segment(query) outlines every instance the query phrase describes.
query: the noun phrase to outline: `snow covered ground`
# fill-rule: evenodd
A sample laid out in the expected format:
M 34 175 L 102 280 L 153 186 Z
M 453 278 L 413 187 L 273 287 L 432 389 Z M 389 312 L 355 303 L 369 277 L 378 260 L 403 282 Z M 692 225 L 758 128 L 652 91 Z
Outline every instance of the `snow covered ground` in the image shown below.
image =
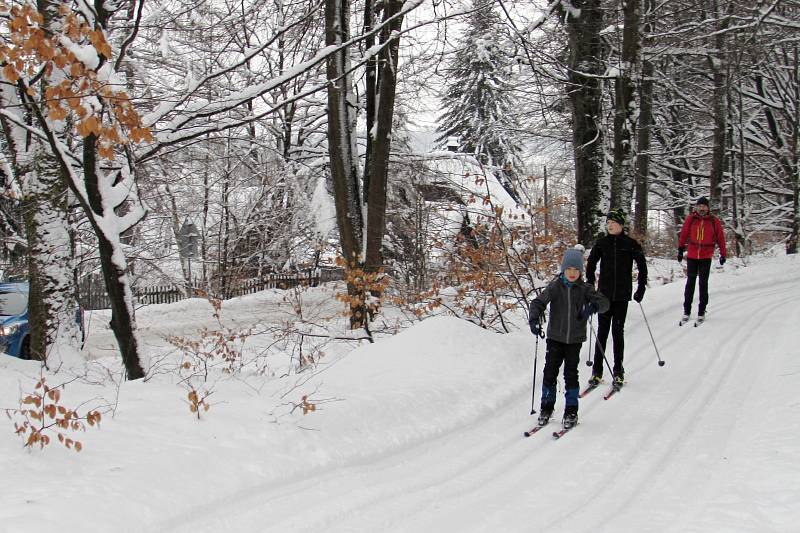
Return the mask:
M 435 317 L 372 345 L 333 344 L 317 369 L 282 377 L 288 363 L 263 336 L 254 335 L 246 343 L 248 358 L 262 373 L 245 372 L 209 380 L 211 409 L 198 420 L 187 408 L 185 388 L 165 364 L 174 350 L 163 338 L 168 335 L 195 335 L 199 327 L 214 325 L 208 304 L 200 300 L 140 309 L 137 314 L 152 369 L 149 381 L 117 384 L 119 368 L 102 313 L 93 318 L 86 354 L 91 360 L 81 379 L 65 384 L 61 402 L 71 407 L 104 409 L 102 427 L 81 433 L 81 454 L 52 443 L 43 450 L 24 450 L 10 419 L 0 418 L 0 532 L 137 532 L 532 532 L 549 531 L 800 532 L 800 348 L 800 258 L 783 256 L 754 259 L 746 266 L 736 259 L 712 273 L 709 321 L 699 328 L 678 327 L 684 280 L 649 288 L 643 304 L 665 365 L 660 368 L 638 304 L 630 303 L 627 333 L 627 387 L 606 402 L 600 389 L 581 401 L 579 427 L 557 442 L 545 430 L 526 440 L 521 433 L 534 423 L 530 415 L 534 338 L 524 329 L 509 335 L 493 334 L 455 318 Z M 222 319 L 227 326 L 246 328 L 281 322 L 285 307 L 277 290 L 224 303 Z M 16 408 L 22 392 L 31 391 L 39 373 L 37 364 L 0 356 L 0 408 Z M 309 295 L 325 313 L 339 306 L 321 289 Z M 51 385 L 72 380 L 73 370 L 45 376 Z M 305 415 L 299 405 L 304 394 L 318 409 Z M 539 343 L 538 370 L 541 375 L 545 343 Z M 588 378 L 588 368 L 581 362 L 581 382 Z

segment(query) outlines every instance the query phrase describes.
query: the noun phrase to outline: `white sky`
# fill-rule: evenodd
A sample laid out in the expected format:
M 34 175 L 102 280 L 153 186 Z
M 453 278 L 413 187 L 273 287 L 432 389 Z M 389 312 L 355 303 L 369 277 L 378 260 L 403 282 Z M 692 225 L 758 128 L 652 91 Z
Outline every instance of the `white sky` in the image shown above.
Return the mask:
M 282 377 L 288 356 L 272 355 L 269 365 L 275 376 L 250 372 L 271 340 L 269 335 L 252 336 L 245 345 L 250 368 L 232 377 L 211 370 L 212 407 L 198 422 L 183 401 L 187 394 L 174 375 L 162 372 L 171 360 L 166 334 L 196 336 L 197 328 L 214 325 L 207 302 L 195 300 L 141 309 L 137 313 L 153 379 L 115 386 L 109 377 L 120 369 L 103 313 L 94 315 L 86 351 L 89 378 L 67 384 L 61 403 L 84 410 L 111 402 L 117 412 L 106 414 L 100 427 L 78 435 L 85 448 L 79 455 L 53 443 L 43 451 L 25 451 L 8 418 L 0 422 L 0 531 L 125 532 L 353 532 L 556 532 L 561 531 L 800 532 L 800 402 L 796 391 L 800 369 L 796 326 L 800 321 L 800 259 L 782 256 L 731 261 L 712 273 L 708 323 L 698 328 L 677 326 L 684 284 L 677 262 L 652 261 L 651 285 L 643 303 L 665 366 L 660 368 L 638 305 L 631 303 L 627 328 L 627 387 L 606 402 L 600 390 L 581 400 L 579 426 L 558 442 L 546 430 L 526 440 L 521 433 L 531 425 L 531 382 L 535 343 L 519 314 L 520 332 L 496 335 L 448 316 L 430 319 L 373 345 L 329 347 L 318 370 Z M 222 318 L 225 325 L 256 329 L 287 319 L 285 293 L 273 290 L 224 303 Z M 0 356 L 0 407 L 16 407 L 21 390 L 30 391 L 39 373 L 37 364 Z M 327 288 L 306 293 L 304 307 L 319 322 L 340 308 Z M 290 407 L 307 393 L 320 409 L 305 416 Z M 52 385 L 71 379 L 71 370 L 47 378 Z M 540 383 L 545 347 L 539 343 L 537 387 Z M 395 310 L 386 310 L 389 324 L 401 318 Z M 581 362 L 581 382 L 590 376 Z M 563 409 L 563 395 L 559 394 L 557 414 Z

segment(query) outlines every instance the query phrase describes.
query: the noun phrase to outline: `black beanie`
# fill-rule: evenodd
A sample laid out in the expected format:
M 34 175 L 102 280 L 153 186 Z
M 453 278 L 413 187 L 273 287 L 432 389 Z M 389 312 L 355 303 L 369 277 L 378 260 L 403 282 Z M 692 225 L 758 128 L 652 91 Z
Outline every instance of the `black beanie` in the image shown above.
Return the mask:
M 626 217 L 624 212 L 620 209 L 613 209 L 607 213 L 607 220 L 612 220 L 623 226 L 625 225 Z
M 709 206 L 709 202 L 707 197 L 703 196 L 702 196 L 698 198 L 696 202 L 696 205 L 704 205 Z

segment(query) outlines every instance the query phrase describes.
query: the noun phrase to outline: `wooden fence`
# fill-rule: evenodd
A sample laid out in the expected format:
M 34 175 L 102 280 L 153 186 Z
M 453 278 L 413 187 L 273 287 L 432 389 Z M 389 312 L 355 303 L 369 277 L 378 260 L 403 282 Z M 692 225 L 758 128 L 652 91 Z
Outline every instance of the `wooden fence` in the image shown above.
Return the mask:
M 208 292 L 199 280 L 194 283 L 195 291 L 197 295 L 210 293 L 214 297 L 225 299 L 237 297 L 269 289 L 287 289 L 299 286 L 317 286 L 322 283 L 343 279 L 343 272 L 335 269 L 307 271 L 293 274 L 272 274 L 256 279 L 248 279 L 230 283 L 224 287 L 212 287 Z M 135 306 L 156 304 L 173 303 L 186 298 L 186 290 L 171 284 L 142 287 L 133 287 Z M 83 279 L 80 285 L 80 298 L 82 307 L 87 310 L 110 309 L 110 300 L 106 292 L 102 277 L 92 276 Z

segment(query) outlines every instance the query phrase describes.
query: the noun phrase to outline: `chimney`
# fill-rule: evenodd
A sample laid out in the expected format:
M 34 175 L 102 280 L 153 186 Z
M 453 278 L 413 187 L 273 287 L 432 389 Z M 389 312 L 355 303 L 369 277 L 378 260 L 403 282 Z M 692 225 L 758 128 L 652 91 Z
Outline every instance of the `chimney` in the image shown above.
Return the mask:
M 447 151 L 453 152 L 457 152 L 458 151 L 459 143 L 458 137 L 452 136 L 451 136 L 447 138 L 447 143 L 446 147 Z

